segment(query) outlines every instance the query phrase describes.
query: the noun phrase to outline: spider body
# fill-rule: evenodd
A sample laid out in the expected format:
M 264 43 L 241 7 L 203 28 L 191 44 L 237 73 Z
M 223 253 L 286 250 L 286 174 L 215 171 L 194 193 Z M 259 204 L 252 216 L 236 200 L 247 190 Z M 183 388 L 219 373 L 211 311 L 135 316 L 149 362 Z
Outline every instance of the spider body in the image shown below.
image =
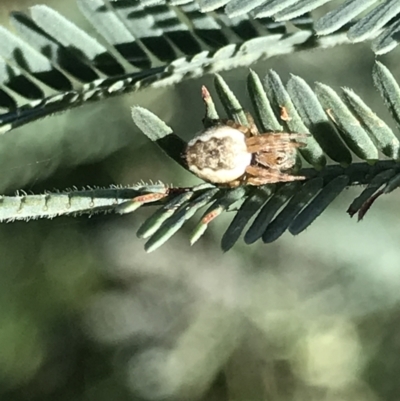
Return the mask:
M 242 184 L 256 186 L 279 182 L 285 182 L 305 179 L 305 177 L 293 175 L 283 172 L 291 169 L 294 165 L 296 160 L 296 149 L 306 145 L 302 142 L 294 142 L 305 138 L 309 135 L 292 133 L 270 133 L 260 134 L 251 117 L 247 115 L 249 126 L 244 126 L 231 121 L 217 121 L 215 125 L 205 130 L 189 142 L 184 155 L 189 170 L 204 180 L 212 183 L 235 187 Z
M 240 131 L 226 125 L 227 126 L 218 126 L 210 128 L 189 142 L 186 152 L 186 158 L 189 169 L 199 177 L 207 181 L 223 184 L 233 181 L 245 174 L 247 168 L 251 163 L 252 155 L 248 152 L 245 137 Z

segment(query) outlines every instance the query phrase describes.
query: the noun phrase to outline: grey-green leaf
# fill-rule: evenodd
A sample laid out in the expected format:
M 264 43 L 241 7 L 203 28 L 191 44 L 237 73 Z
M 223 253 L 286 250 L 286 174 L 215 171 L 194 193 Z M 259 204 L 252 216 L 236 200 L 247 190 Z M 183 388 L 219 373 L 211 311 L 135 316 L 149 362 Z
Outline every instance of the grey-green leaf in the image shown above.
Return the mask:
M 243 230 L 249 221 L 257 211 L 259 211 L 261 207 L 271 195 L 275 186 L 269 185 L 258 188 L 254 188 L 250 195 L 247 197 L 234 217 L 228 228 L 225 232 L 222 238 L 221 243 L 222 250 L 225 252 L 232 248 L 239 238 Z
M 160 119 L 148 110 L 138 106 L 132 108 L 132 117 L 134 122 L 138 127 L 149 139 L 157 144 L 166 154 L 183 167 L 186 167 L 185 161 L 182 157 L 182 154 L 186 146 L 186 142 L 173 133 L 172 129 L 168 126 Z
M 352 151 L 363 160 L 374 161 L 378 159 L 378 151 L 370 138 L 357 119 L 352 114 L 341 99 L 333 89 L 328 86 L 321 83 L 316 83 L 316 93 L 321 104 L 331 119 L 337 126 L 340 130 L 342 137 Z
M 262 83 L 259 77 L 255 72 L 251 70 L 247 78 L 247 87 L 254 110 L 257 117 L 261 125 L 263 132 L 276 131 L 282 131 L 283 127 L 279 123 L 273 112 L 271 105 L 263 87 Z
M 400 148 L 400 144 L 399 140 L 393 132 L 384 121 L 377 116 L 362 100 L 361 98 L 350 89 L 344 87 L 343 91 L 346 98 L 351 107 L 354 114 L 367 130 L 370 136 L 380 151 L 385 155 L 393 159 L 399 159 L 400 156 L 399 152 Z
M 262 236 L 263 243 L 270 243 L 278 239 L 287 229 L 298 214 L 322 188 L 323 184 L 323 180 L 321 177 L 317 177 L 306 182 L 295 194 L 286 206 L 267 227 Z
M 246 116 L 241 105 L 232 91 L 226 83 L 224 79 L 218 74 L 216 74 L 214 82 L 215 87 L 222 104 L 229 118 L 240 124 L 245 126 L 248 125 Z
M 318 216 L 330 205 L 333 201 L 347 186 L 349 182 L 349 177 L 345 175 L 340 175 L 328 183 L 321 191 L 298 215 L 289 226 L 289 230 L 292 235 L 298 235 L 313 223 Z
M 381 95 L 384 101 L 396 122 L 398 127 L 400 128 L 400 88 L 396 80 L 386 66 L 385 66 L 380 62 L 377 61 L 374 66 L 373 71 L 373 79 L 374 83 Z
M 301 118 L 323 150 L 331 159 L 345 166 L 350 164 L 352 160 L 351 153 L 341 140 L 336 130 L 329 120 L 317 97 L 306 82 L 302 78 L 292 75 L 287 85 L 288 92 Z
M 145 245 L 145 249 L 147 252 L 151 252 L 155 250 L 165 243 L 169 239 L 183 226 L 183 224 L 195 214 L 197 210 L 203 207 L 211 201 L 212 199 L 218 192 L 218 188 L 213 188 L 199 195 L 199 196 L 185 204 L 173 215 L 166 220 L 161 226 L 148 240 Z
M 296 192 L 301 185 L 299 181 L 286 184 L 282 185 L 279 189 L 268 201 L 259 212 L 254 221 L 246 233 L 244 239 L 246 244 L 251 244 L 261 238 L 270 221 L 271 221 L 277 212 Z

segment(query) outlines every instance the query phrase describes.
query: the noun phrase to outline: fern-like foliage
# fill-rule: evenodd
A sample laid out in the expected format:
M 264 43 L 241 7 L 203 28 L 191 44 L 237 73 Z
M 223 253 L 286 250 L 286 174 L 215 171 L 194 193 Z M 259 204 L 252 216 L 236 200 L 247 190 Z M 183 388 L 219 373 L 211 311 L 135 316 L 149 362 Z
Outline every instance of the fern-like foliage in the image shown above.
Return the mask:
M 389 52 L 398 45 L 399 41 L 400 24 L 399 20 L 400 4 L 397 0 L 387 0 L 383 1 L 373 0 L 345 0 L 340 5 L 328 12 L 315 22 L 314 28 L 318 35 L 328 35 L 341 29 L 348 30 L 348 37 L 353 43 L 373 39 L 372 48 L 376 54 L 383 54 Z M 224 11 L 228 17 L 233 18 L 248 15 L 254 19 L 270 17 L 278 22 L 289 21 L 295 19 L 299 22 L 302 18 L 307 19 L 308 13 L 325 4 L 332 3 L 332 0 L 197 0 L 201 10 L 205 12 L 212 11 L 224 6 Z M 192 0 L 142 0 L 142 4 L 173 4 L 178 5 L 192 3 Z M 360 15 L 363 16 L 357 20 Z
M 379 54 L 394 48 L 398 39 L 396 23 L 386 24 L 398 15 L 399 7 L 397 1 L 388 1 L 376 7 L 350 27 L 346 24 L 375 1 L 354 0 L 348 1 L 315 23 L 307 12 L 328 1 L 314 0 L 267 1 L 249 0 L 214 1 L 210 0 L 189 1 L 89 0 L 77 0 L 80 11 L 104 39 L 105 45 L 48 6 L 40 5 L 32 7 L 28 15 L 17 11 L 10 16 L 17 35 L 0 26 L 0 134 L 39 118 L 90 102 L 138 90 L 145 87 L 173 84 L 187 78 L 197 77 L 241 66 L 248 66 L 258 60 L 304 49 L 330 47 L 344 42 L 367 40 L 385 27 L 384 32 L 374 41 L 373 48 Z M 285 23 L 288 19 L 299 29 L 289 34 Z M 226 15 L 219 7 L 225 5 Z M 339 33 L 340 28 L 348 33 Z
M 243 19 L 229 19 L 222 13 L 202 14 L 197 3 L 184 4 L 178 9 L 169 5 L 143 6 L 137 1 L 78 0 L 79 9 L 108 45 L 104 45 L 53 9 L 43 5 L 32 6 L 29 15 L 15 11 L 10 17 L 18 35 L 0 27 L 0 134 L 39 118 L 77 106 L 90 101 L 95 101 L 152 86 L 168 85 L 185 79 L 240 66 L 247 66 L 260 59 L 312 47 L 327 47 L 344 41 L 343 35 L 334 35 L 329 41 L 315 38 L 310 28 L 289 34 L 284 24 L 265 18 L 258 21 Z
M 305 148 L 301 149 L 302 158 L 311 166 L 299 171 L 308 178 L 304 181 L 255 187 L 223 188 L 206 183 L 193 188 L 170 188 L 161 184 L 142 185 L 126 188 L 71 190 L 57 194 L 33 195 L 22 194 L 15 197 L 3 197 L 0 209 L 0 219 L 4 221 L 45 217 L 54 217 L 58 215 L 106 212 L 129 213 L 144 205 L 161 205 L 154 214 L 139 227 L 138 236 L 147 239 L 146 249 L 151 252 L 167 241 L 189 219 L 201 208 L 208 206 L 191 237 L 192 245 L 204 233 L 211 221 L 226 211 L 234 211 L 235 215 L 222 239 L 222 247 L 226 252 L 234 245 L 248 224 L 244 237 L 245 242 L 250 244 L 261 239 L 265 243 L 273 242 L 287 230 L 294 235 L 298 235 L 310 225 L 346 187 L 353 185 L 367 185 L 349 207 L 348 212 L 351 216 L 357 213 L 360 220 L 378 196 L 395 190 L 400 184 L 400 142 L 388 125 L 382 120 L 350 89 L 343 89 L 342 98 L 330 87 L 318 82 L 313 90 L 301 77 L 292 76 L 285 87 L 276 72 L 270 70 L 263 81 L 252 71 L 247 78 L 247 86 L 260 132 L 285 131 L 311 133 Z M 163 151 L 175 161 L 185 167 L 181 156 L 186 144 L 170 127 L 149 111 L 140 107 L 134 107 L 132 111 L 133 120 L 146 136 L 161 147 Z M 377 61 L 373 71 L 373 80 L 399 127 L 400 125 L 399 86 L 387 68 Z M 239 101 L 221 76 L 215 75 L 215 89 L 229 119 L 245 124 L 247 120 Z M 211 97 L 206 97 L 206 118 L 219 118 Z M 362 162 L 353 162 L 355 155 Z

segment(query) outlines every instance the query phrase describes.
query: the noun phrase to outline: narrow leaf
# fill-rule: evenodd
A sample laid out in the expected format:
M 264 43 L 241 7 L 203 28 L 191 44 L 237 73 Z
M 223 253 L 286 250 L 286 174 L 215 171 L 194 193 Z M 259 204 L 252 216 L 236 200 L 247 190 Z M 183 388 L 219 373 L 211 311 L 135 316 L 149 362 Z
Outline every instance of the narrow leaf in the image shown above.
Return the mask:
M 352 159 L 351 153 L 341 140 L 337 132 L 328 119 L 317 97 L 306 82 L 302 78 L 292 75 L 287 85 L 288 92 L 301 118 L 323 150 L 331 159 L 339 163 L 345 167 L 351 163 Z
M 396 122 L 398 127 L 400 128 L 400 88 L 397 82 L 391 73 L 386 66 L 381 63 L 377 61 L 374 66 L 373 71 L 373 80 L 375 85 L 380 93 L 391 113 Z
M 152 252 L 161 246 L 179 230 L 187 220 L 191 218 L 198 210 L 208 204 L 218 192 L 218 188 L 213 188 L 203 193 L 194 199 L 185 204 L 172 216 L 165 221 L 161 226 L 148 240 L 145 245 L 145 250 L 148 252 Z
M 248 188 L 244 187 L 239 187 L 232 190 L 229 190 L 225 192 L 221 192 L 221 194 L 216 200 L 203 215 L 198 225 L 197 225 L 190 238 L 191 245 L 198 241 L 198 240 L 204 233 L 210 223 L 217 217 L 226 210 L 232 205 L 243 198 L 248 191 Z
M 274 114 L 271 106 L 264 89 L 261 81 L 259 77 L 255 72 L 251 70 L 248 76 L 247 81 L 247 88 L 257 117 L 261 125 L 263 132 L 276 131 L 283 131 L 282 127 L 279 123 Z
M 179 208 L 185 203 L 189 201 L 193 197 L 194 193 L 193 191 L 188 191 L 176 196 L 168 202 L 163 206 L 159 208 L 156 212 L 143 222 L 143 223 L 139 228 L 137 232 L 138 238 L 142 238 L 146 239 L 155 233 L 167 219 L 173 215 L 176 211 Z
M 174 134 L 171 128 L 165 124 L 162 120 L 146 109 L 137 106 L 132 108 L 132 117 L 134 122 L 138 127 L 150 140 L 154 142 L 170 157 L 180 165 L 186 168 L 185 160 L 181 157 L 187 144 L 181 138 Z
M 346 0 L 346 1 L 333 10 L 322 16 L 315 24 L 315 29 L 318 35 L 328 35 L 338 30 L 357 16 L 367 9 L 372 5 L 378 1 L 376 0 Z
M 230 1 L 225 8 L 225 11 L 227 15 L 231 18 L 237 17 L 237 16 L 248 13 L 250 11 L 264 2 L 266 1 L 264 0 L 230 0 Z
M 400 185 L 400 175 L 398 172 L 396 175 L 389 180 L 384 189 L 384 193 L 387 194 L 398 188 Z
M 323 185 L 323 180 L 320 176 L 305 183 L 296 193 L 285 207 L 267 227 L 262 236 L 263 243 L 270 243 L 278 239 L 286 230 L 290 225 L 294 219 L 303 208 L 303 207 L 307 205 L 314 196 L 319 192 Z
M 393 159 L 399 159 L 400 155 L 399 152 L 400 144 L 399 140 L 385 122 L 378 117 L 362 100 L 358 95 L 354 93 L 351 89 L 343 88 L 344 94 L 354 113 L 357 118 L 364 126 L 380 151 L 387 156 Z
M 300 213 L 289 226 L 289 230 L 292 235 L 298 235 L 313 223 L 318 216 L 330 205 L 333 201 L 347 186 L 350 178 L 345 175 L 340 175 L 328 183 L 321 191 Z
M 397 0 L 387 0 L 373 9 L 366 15 L 364 16 L 356 23 L 349 29 L 348 34 L 349 39 L 354 42 L 360 42 L 372 37 L 377 33 L 380 29 L 400 12 L 400 2 Z
M 358 197 L 354 199 L 347 211 L 351 217 L 360 210 L 363 205 L 380 187 L 388 182 L 395 174 L 395 169 L 389 169 L 379 173 L 372 179 L 368 185 Z
M 258 188 L 255 188 L 245 200 L 236 214 L 228 228 L 225 232 L 222 238 L 221 243 L 222 250 L 225 252 L 232 248 L 239 238 L 243 230 L 249 221 L 257 211 L 259 211 L 262 206 L 271 195 L 275 186 L 269 185 Z
M 218 74 L 216 74 L 214 82 L 215 87 L 222 104 L 227 114 L 230 119 L 235 121 L 240 124 L 246 126 L 248 125 L 247 119 L 242 107 L 236 97 L 223 78 Z
M 398 46 L 400 38 L 400 19 L 397 19 L 380 34 L 372 43 L 372 49 L 377 55 L 381 55 L 385 54 L 389 52 Z
M 293 4 L 298 0 L 266 0 L 261 6 L 257 7 L 253 10 L 251 14 L 257 18 L 263 18 L 270 17 L 274 15 L 280 11 Z
M 268 201 L 259 212 L 254 221 L 246 233 L 244 239 L 246 244 L 251 244 L 255 242 L 260 238 L 261 238 L 266 228 L 275 215 L 282 206 L 295 194 L 297 190 L 301 185 L 299 182 L 293 182 L 288 184 L 282 185 L 279 189 Z
M 323 5 L 332 0 L 297 0 L 295 3 L 274 15 L 274 19 L 277 21 L 288 21 L 298 17 L 305 14 L 310 11 L 314 10 L 314 9 Z
M 331 119 L 339 128 L 343 139 L 354 153 L 362 159 L 370 161 L 374 161 L 378 159 L 378 151 L 366 132 L 361 126 L 359 121 L 353 116 L 344 103 L 333 89 L 326 85 L 320 83 L 316 83 L 316 93 L 323 107 Z

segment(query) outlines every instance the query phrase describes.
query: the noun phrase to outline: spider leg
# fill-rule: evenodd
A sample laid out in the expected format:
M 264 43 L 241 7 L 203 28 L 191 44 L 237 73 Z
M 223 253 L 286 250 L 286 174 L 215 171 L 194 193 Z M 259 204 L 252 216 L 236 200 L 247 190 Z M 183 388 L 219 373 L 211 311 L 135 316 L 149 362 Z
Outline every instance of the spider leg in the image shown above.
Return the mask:
M 248 124 L 249 125 L 242 125 L 239 123 L 235 121 L 226 119 L 214 120 L 209 120 L 214 124 L 212 125 L 217 125 L 221 124 L 226 125 L 237 130 L 238 130 L 244 134 L 246 138 L 251 138 L 251 137 L 260 135 L 260 134 L 256 125 L 253 118 L 250 113 L 246 112 L 246 117 Z
M 249 127 L 245 126 L 242 125 L 232 120 L 222 120 L 224 124 L 228 126 L 237 130 L 238 130 L 244 134 L 246 138 L 250 137 L 250 132 Z
M 255 123 L 253 116 L 248 112 L 246 112 L 246 117 L 248 124 L 250 135 L 251 136 L 249 137 L 261 135 Z
M 289 182 L 299 180 L 303 180 L 307 178 L 304 176 L 299 176 L 282 173 L 280 170 L 274 169 L 266 169 L 261 167 L 255 166 L 247 166 L 246 172 L 251 176 L 247 178 L 247 184 L 256 186 L 280 182 Z
M 291 142 L 289 135 L 299 135 L 297 134 L 288 134 L 284 133 L 286 134 L 272 135 L 266 134 L 258 136 L 254 136 L 246 139 L 247 149 L 249 153 L 265 152 L 288 151 L 294 148 L 298 148 L 306 146 L 306 144 L 302 142 Z
M 247 126 L 242 125 L 234 121 L 230 120 L 225 120 L 224 122 L 225 124 L 242 132 L 247 138 L 251 138 L 252 136 L 256 136 L 260 135 L 259 131 L 256 125 L 252 116 L 249 112 L 246 112 Z
M 245 182 L 242 178 L 242 177 L 238 179 L 237 179 L 226 184 L 227 186 L 231 188 L 235 188 L 241 185 Z
M 273 168 L 278 164 L 279 160 L 279 155 L 274 152 L 270 153 L 256 153 L 255 158 L 256 162 L 264 166 L 269 168 Z
M 296 162 L 296 155 L 295 148 L 291 148 L 284 151 L 270 152 L 271 153 L 265 152 L 260 152 L 255 154 L 255 161 L 260 164 L 266 167 L 274 169 L 287 170 L 293 167 Z
M 291 133 L 286 133 L 284 132 L 280 133 L 266 132 L 268 133 L 264 133 L 258 138 L 257 139 L 253 137 L 249 138 L 249 141 L 251 138 L 254 142 L 258 140 L 264 142 L 290 142 L 293 140 L 300 140 L 298 143 L 304 143 L 302 142 L 300 141 L 305 139 L 306 139 L 310 136 L 309 134 Z

